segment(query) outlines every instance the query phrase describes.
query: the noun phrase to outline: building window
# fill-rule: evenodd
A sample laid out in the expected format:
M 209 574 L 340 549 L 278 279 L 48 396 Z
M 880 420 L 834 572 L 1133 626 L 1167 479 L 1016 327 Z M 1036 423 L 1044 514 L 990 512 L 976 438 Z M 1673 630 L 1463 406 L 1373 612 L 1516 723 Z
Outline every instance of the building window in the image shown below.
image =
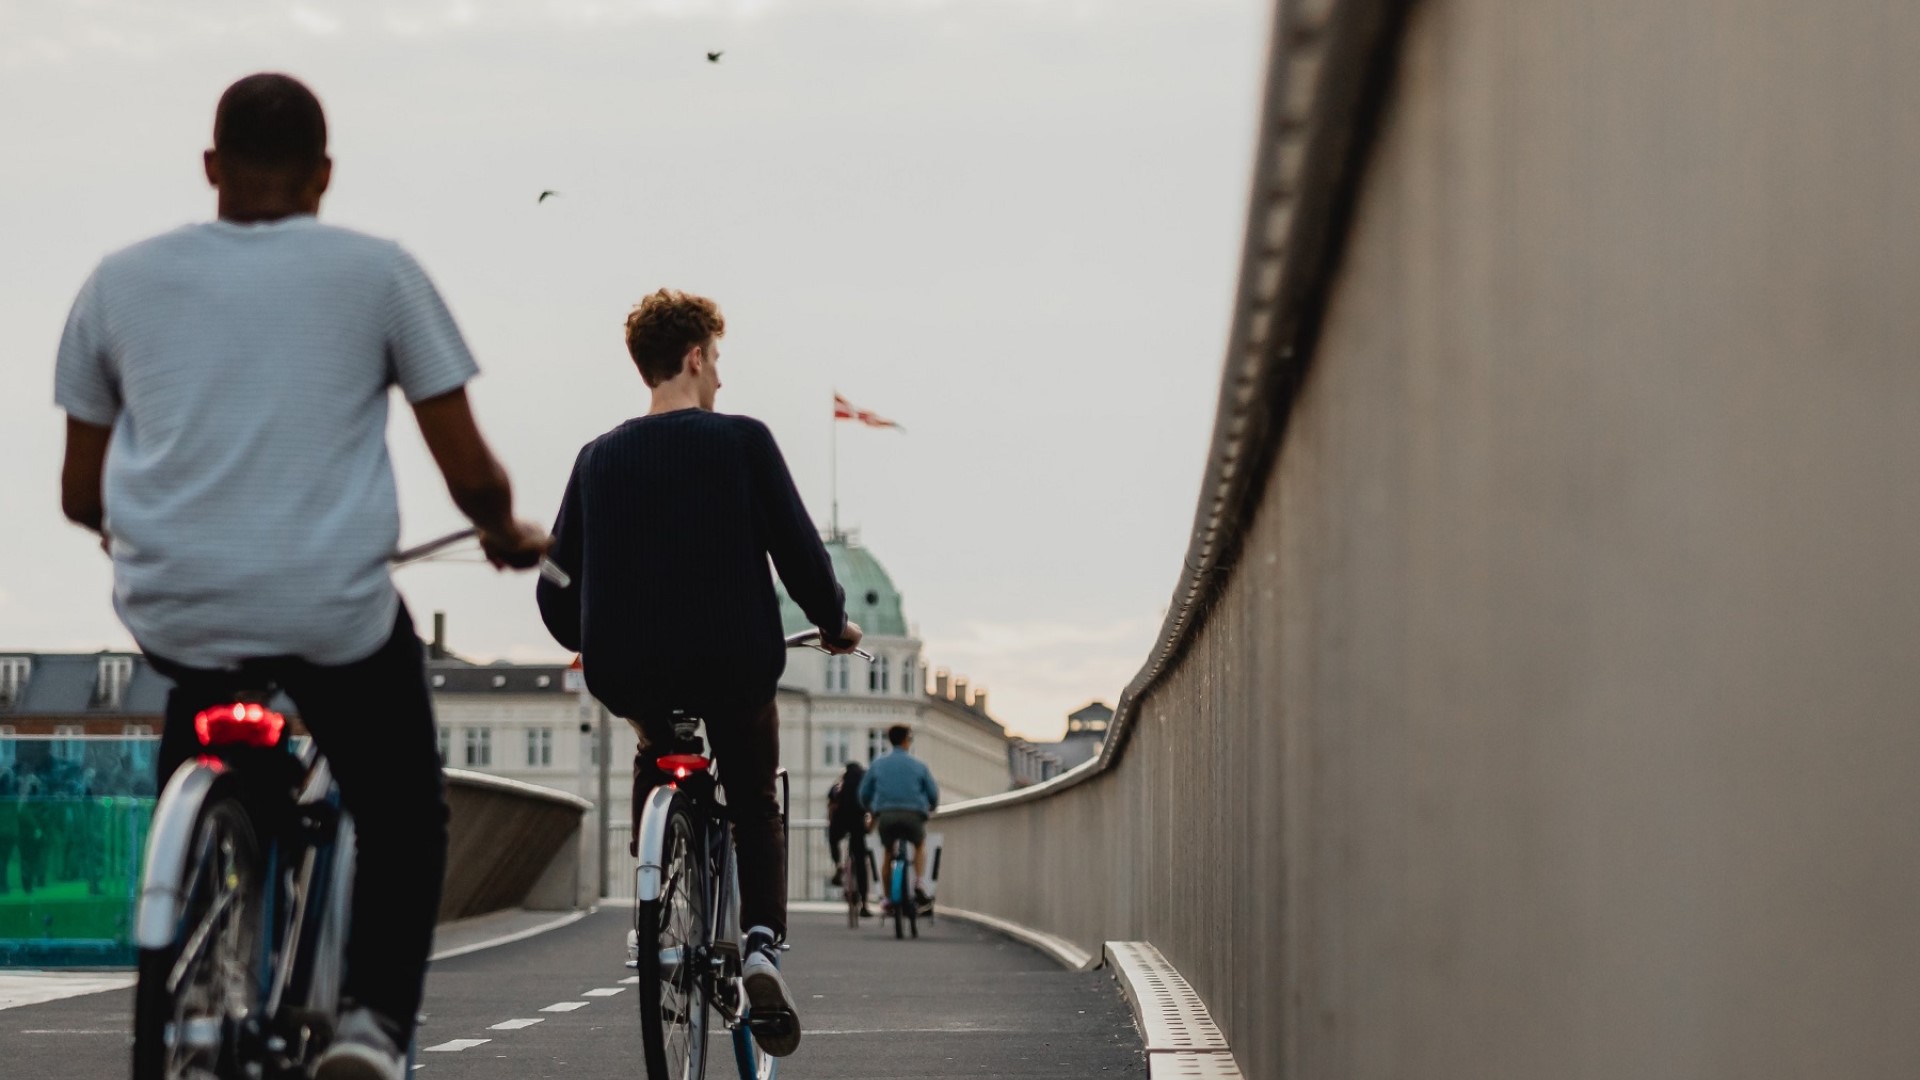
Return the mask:
M 465 763 L 469 766 L 491 767 L 491 729 L 482 727 L 465 729 Z
M 99 660 L 98 675 L 94 703 L 111 708 L 118 707 L 123 699 L 125 690 L 132 676 L 133 657 L 129 656 L 102 656 Z
M 526 764 L 530 767 L 547 767 L 552 765 L 553 731 L 551 727 L 530 728 L 526 732 Z
M 885 728 L 869 728 L 868 733 L 868 740 L 867 758 L 870 763 L 888 751 L 890 745 L 887 740 Z
M 154 735 L 152 726 L 147 724 L 127 724 L 122 727 L 122 736 L 130 738 L 150 738 Z
M 851 760 L 852 730 L 844 728 L 829 728 L 822 731 L 823 747 L 822 764 L 830 768 L 844 766 Z
M 913 694 L 915 669 L 910 661 L 903 664 L 902 673 L 902 694 Z
M 452 731 L 450 727 L 443 725 L 439 725 L 437 732 L 438 751 L 443 765 L 448 761 L 450 756 Z
M 0 706 L 9 706 L 18 701 L 31 674 L 31 657 L 0 657 Z
M 850 686 L 850 657 L 846 655 L 828 657 L 828 667 L 827 690 L 848 691 Z

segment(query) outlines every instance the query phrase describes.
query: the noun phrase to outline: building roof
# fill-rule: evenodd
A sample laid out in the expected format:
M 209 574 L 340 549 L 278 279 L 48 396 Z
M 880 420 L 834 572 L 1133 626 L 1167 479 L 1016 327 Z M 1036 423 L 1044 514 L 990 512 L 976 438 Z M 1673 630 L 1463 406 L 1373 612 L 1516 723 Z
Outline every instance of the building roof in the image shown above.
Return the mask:
M 1083 723 L 1090 721 L 1097 722 L 1104 726 L 1114 715 L 1114 710 L 1100 701 L 1095 700 L 1068 715 L 1069 721 L 1079 721 Z
M 173 684 L 149 666 L 145 657 L 137 653 L 101 652 L 93 653 L 0 653 L 0 658 L 27 658 L 31 667 L 20 695 L 12 703 L 0 703 L 0 718 L 19 716 L 76 718 L 130 716 L 157 717 L 164 714 L 167 696 Z M 130 676 L 117 701 L 108 701 L 100 695 L 102 659 L 124 660 L 129 664 Z M 272 703 L 275 709 L 295 716 L 291 703 L 282 694 Z
M 0 701 L 0 723 L 11 717 L 65 718 L 158 717 L 164 714 L 171 681 L 152 669 L 140 653 L 0 653 L 0 658 L 26 657 L 31 666 L 23 691 L 10 703 Z M 435 694 L 565 694 L 565 664 L 516 664 L 507 662 L 479 665 L 455 658 L 428 661 L 429 680 Z M 118 702 L 104 701 L 99 693 L 102 658 L 120 658 L 130 663 L 131 675 Z M 284 693 L 276 696 L 273 707 L 291 717 L 299 712 Z
M 519 664 L 503 661 L 487 665 L 478 665 L 456 658 L 430 660 L 427 665 L 430 685 L 435 693 L 510 694 L 567 694 L 564 676 L 568 666 L 564 664 Z
M 907 637 L 910 633 L 904 616 L 901 595 L 884 569 L 871 552 L 844 534 L 828 537 L 825 543 L 837 578 L 845 591 L 847 614 L 869 636 Z M 810 629 L 811 624 L 776 578 L 784 632 L 790 634 Z

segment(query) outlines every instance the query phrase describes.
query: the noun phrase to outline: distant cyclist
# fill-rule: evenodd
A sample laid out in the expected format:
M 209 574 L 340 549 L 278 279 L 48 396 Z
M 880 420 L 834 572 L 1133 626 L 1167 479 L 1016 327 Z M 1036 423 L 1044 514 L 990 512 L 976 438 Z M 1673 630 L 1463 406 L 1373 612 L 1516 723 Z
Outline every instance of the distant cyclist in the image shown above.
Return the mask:
M 911 754 L 912 732 L 906 725 L 893 725 L 886 734 L 892 749 L 871 764 L 860 787 L 860 797 L 875 819 L 884 854 L 881 881 L 892 881 L 893 845 L 902 838 L 914 845 L 913 861 L 915 902 L 925 906 L 926 822 L 938 805 L 939 789 L 927 765 Z
M 274 681 L 292 697 L 360 826 L 342 1021 L 315 1074 L 322 1080 L 400 1080 L 421 1000 L 444 871 L 448 819 L 422 647 L 387 570 L 400 528 L 386 435 L 390 388 L 403 391 L 457 505 L 479 526 L 482 546 L 495 565 L 534 566 L 548 544 L 543 528 L 514 520 L 509 480 L 477 430 L 463 387 L 478 371 L 448 310 L 417 262 L 396 244 L 315 220 L 331 171 L 323 109 L 306 86 L 284 75 L 260 74 L 237 81 L 220 98 L 204 172 L 218 192 L 218 220 L 176 229 L 106 257 L 79 291 L 58 350 L 55 398 L 69 416 L 61 498 L 68 518 L 105 536 L 114 565 L 116 609 L 156 669 L 172 679 L 157 767 L 161 783 L 198 751 L 194 715 L 231 697 L 243 675 Z
M 868 903 L 868 876 L 870 855 L 865 845 L 870 828 L 869 816 L 859 794 L 866 769 L 858 761 L 849 761 L 842 776 L 833 783 L 827 795 L 828 813 L 828 841 L 836 869 L 832 881 L 835 887 L 842 887 L 844 870 L 841 866 L 841 843 L 846 842 L 860 902 L 860 913 L 862 917 L 872 915 Z
M 565 590 L 543 580 L 537 592 L 542 617 L 558 643 L 581 654 L 587 688 L 610 710 L 637 723 L 646 742 L 635 761 L 634 807 L 661 781 L 653 760 L 671 740 L 670 710 L 703 718 L 733 822 L 738 853 L 745 988 L 755 1015 L 785 1014 L 792 1022 L 754 1031 L 769 1056 L 791 1055 L 801 1038 L 797 1010 L 777 967 L 777 946 L 786 934 L 786 855 L 775 779 L 779 756 L 779 720 L 774 698 L 787 653 L 769 558 L 791 596 L 833 652 L 850 652 L 861 638 L 860 628 L 848 620 L 830 560 L 769 429 L 757 419 L 714 413 L 723 318 L 712 299 L 664 289 L 646 297 L 627 318 L 626 346 L 652 396 L 650 410 L 586 444 L 577 457 L 554 529 L 553 559 L 575 582 Z

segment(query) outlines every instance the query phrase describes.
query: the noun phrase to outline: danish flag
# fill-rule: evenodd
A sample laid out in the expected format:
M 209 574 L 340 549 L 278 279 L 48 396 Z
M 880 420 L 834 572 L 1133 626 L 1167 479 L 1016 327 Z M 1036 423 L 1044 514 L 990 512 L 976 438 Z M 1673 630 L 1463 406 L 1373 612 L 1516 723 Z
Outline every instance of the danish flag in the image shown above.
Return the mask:
M 837 392 L 834 396 L 834 420 L 856 420 L 870 427 L 883 428 L 893 428 L 905 431 L 904 427 L 896 422 L 882 417 L 871 411 L 858 408 L 852 405 Z

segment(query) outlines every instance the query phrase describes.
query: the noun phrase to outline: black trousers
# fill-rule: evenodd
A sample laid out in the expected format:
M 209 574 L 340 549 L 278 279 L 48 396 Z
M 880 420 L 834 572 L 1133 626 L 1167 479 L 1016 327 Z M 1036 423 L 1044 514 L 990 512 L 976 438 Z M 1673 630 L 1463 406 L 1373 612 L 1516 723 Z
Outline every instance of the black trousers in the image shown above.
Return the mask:
M 347 947 L 344 995 L 394 1021 L 410 1039 L 419 1012 L 445 871 L 448 811 L 422 647 L 404 605 L 389 640 L 369 658 L 341 666 L 321 666 L 289 656 L 247 661 L 239 673 L 192 668 L 150 655 L 154 668 L 173 680 L 158 759 L 158 776 L 162 786 L 179 766 L 200 752 L 192 718 L 203 709 L 231 700 L 236 690 L 270 679 L 293 699 L 303 723 L 328 761 L 347 809 L 355 818 L 358 847 L 350 940 Z
M 837 869 L 841 860 L 841 844 L 843 840 L 850 845 L 851 864 L 854 870 L 856 887 L 864 901 L 869 891 L 869 865 L 871 861 L 871 854 L 866 845 L 867 831 L 863 823 L 857 827 L 842 823 L 829 823 L 828 840 L 832 857 Z
M 770 702 L 748 709 L 710 709 L 697 711 L 705 720 L 710 752 L 718 767 L 720 784 L 725 793 L 737 852 L 742 931 L 763 925 L 784 939 L 786 932 L 786 859 L 783 818 L 775 783 L 780 750 L 777 704 Z M 666 717 L 646 710 L 638 717 L 645 742 L 636 753 L 633 807 L 635 844 L 642 807 L 650 791 L 668 780 L 654 765 L 655 758 L 674 741 Z

